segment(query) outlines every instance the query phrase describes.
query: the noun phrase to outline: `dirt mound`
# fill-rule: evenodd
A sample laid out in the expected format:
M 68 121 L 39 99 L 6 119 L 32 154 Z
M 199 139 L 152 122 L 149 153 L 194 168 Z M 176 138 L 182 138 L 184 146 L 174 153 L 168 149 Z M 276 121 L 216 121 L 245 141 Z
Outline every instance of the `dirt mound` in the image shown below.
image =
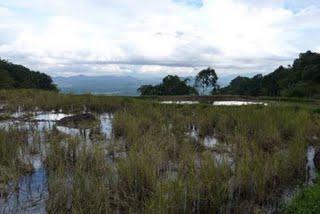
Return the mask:
M 81 114 L 65 117 L 63 118 L 57 122 L 57 125 L 62 126 L 72 127 L 77 128 L 92 128 L 98 121 L 94 115 L 89 113 L 83 113 L 85 114 Z

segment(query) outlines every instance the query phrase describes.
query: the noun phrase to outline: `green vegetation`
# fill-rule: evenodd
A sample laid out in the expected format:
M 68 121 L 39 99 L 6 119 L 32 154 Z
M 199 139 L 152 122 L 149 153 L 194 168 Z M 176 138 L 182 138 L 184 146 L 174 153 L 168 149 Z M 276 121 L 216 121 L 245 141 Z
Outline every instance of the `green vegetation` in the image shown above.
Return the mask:
M 198 73 L 195 79 L 195 87 L 201 87 L 203 96 L 208 87 L 213 88 L 211 92 L 213 94 L 241 95 L 252 96 L 287 97 L 297 97 L 320 98 L 320 54 L 308 51 L 305 53 L 301 53 L 298 59 L 295 60 L 292 66 L 285 67 L 281 66 L 273 72 L 264 76 L 261 74 L 256 75 L 252 78 L 239 76 L 232 80 L 229 86 L 220 89 L 219 85 L 217 83 L 218 78 L 214 69 L 208 68 L 203 70 Z M 149 85 L 143 85 L 138 90 L 142 96 L 175 95 L 184 95 L 197 94 L 196 89 L 187 85 L 187 81 L 182 81 L 176 76 L 168 76 L 163 79 L 163 83 L 155 86 Z
M 209 68 L 203 70 L 198 73 L 195 80 L 195 85 L 202 88 L 202 92 L 203 96 L 205 93 L 205 89 L 209 87 L 213 87 L 213 92 L 215 92 L 219 89 L 219 85 L 217 83 L 218 77 L 215 72 L 215 70 L 209 67 Z
M 167 75 L 163 80 L 161 84 L 153 86 L 151 85 L 144 85 L 139 88 L 138 91 L 142 96 L 164 95 L 196 95 L 199 93 L 193 87 L 189 86 L 188 86 L 187 82 L 189 81 L 188 79 L 182 80 L 177 76 Z
M 320 183 L 319 183 L 312 186 L 308 187 L 299 192 L 297 196 L 288 204 L 286 209 L 286 213 L 295 214 L 302 214 L 307 213 L 312 214 L 316 214 L 320 213 L 320 202 L 319 204 L 320 198 Z
M 53 83 L 51 77 L 45 74 L 38 72 L 33 71 L 23 66 L 14 64 L 0 59 L 0 89 L 24 88 L 31 88 L 49 90 L 57 90 L 56 86 Z
M 26 138 L 28 137 L 28 133 L 24 131 L 17 132 L 17 131 L 10 130 L 7 132 L 0 129 L 0 195 L 7 195 L 11 192 L 8 192 L 8 186 L 3 184 L 7 184 L 12 181 L 17 186 L 19 179 L 22 174 L 31 172 L 32 168 L 31 164 L 23 161 L 23 155 L 27 154 L 27 150 Z
M 281 66 L 273 72 L 267 75 L 257 75 L 252 78 L 244 77 L 238 77 L 231 81 L 230 85 L 228 87 L 221 89 L 220 93 L 229 94 L 259 96 L 276 96 L 299 97 L 309 97 L 320 98 L 320 54 L 309 51 L 308 52 L 300 54 L 298 59 L 295 60 L 292 66 L 285 67 Z
M 188 85 L 189 79 L 182 80 L 177 76 L 168 75 L 163 79 L 162 83 L 154 86 L 150 85 L 142 85 L 138 90 L 141 96 L 163 96 L 170 95 L 168 96 L 177 95 L 198 95 L 198 90 L 197 92 L 196 87 L 202 88 L 202 94 L 205 95 L 205 89 L 209 87 L 212 88 L 215 92 L 219 89 L 219 85 L 217 83 L 218 78 L 215 72 L 215 70 L 210 67 L 201 71 L 200 71 L 196 77 L 195 82 L 195 87 Z
M 83 111 L 85 106 L 86 108 L 92 111 L 99 112 L 113 112 L 118 109 L 122 109 L 127 107 L 133 104 L 133 99 L 111 96 L 112 97 L 100 96 L 95 96 L 87 94 L 81 95 L 63 94 L 50 91 L 40 90 L 34 90 L 31 89 L 27 90 L 0 90 L 0 100 L 6 103 L 6 108 L 11 111 L 16 111 L 20 105 L 24 110 L 29 111 L 33 111 L 38 108 L 45 111 L 58 110 L 62 109 L 65 112 L 69 112 L 78 113 Z
M 266 213 L 271 209 L 280 211 L 282 204 L 282 194 L 285 189 L 291 189 L 304 183 L 306 175 L 306 153 L 308 145 L 320 145 L 320 141 L 312 138 L 320 133 L 320 117 L 315 107 L 307 104 L 285 103 L 269 104 L 269 106 L 240 106 L 219 107 L 206 104 L 192 105 L 168 105 L 160 104 L 153 100 L 121 97 L 112 97 L 85 95 L 77 96 L 44 91 L 25 90 L 13 91 L 0 91 L 0 96 L 6 105 L 6 111 L 14 111 L 19 106 L 28 111 L 39 109 L 44 110 L 61 109 L 65 112 L 82 112 L 84 104 L 88 111 L 96 113 L 103 112 L 113 112 L 114 116 L 112 121 L 113 137 L 109 141 L 100 137 L 92 138 L 90 142 L 85 142 L 81 136 L 75 137 L 60 133 L 55 129 L 45 132 L 41 142 L 36 141 L 36 145 L 24 150 L 29 134 L 12 129 L 8 132 L 4 130 L 0 131 L 0 152 L 6 156 L 0 155 L 0 187 L 23 174 L 24 170 L 17 170 L 17 165 L 10 161 L 18 159 L 22 147 L 25 155 L 31 153 L 42 153 L 48 176 L 48 197 L 45 202 L 48 213 L 110 213 L 115 212 L 130 213 Z M 218 140 L 217 144 L 209 147 L 204 144 L 204 137 L 213 136 Z M 187 133 L 191 131 L 191 125 L 197 128 L 199 138 L 189 138 Z M 36 130 L 32 136 L 40 136 Z M 19 169 L 29 169 L 25 166 Z

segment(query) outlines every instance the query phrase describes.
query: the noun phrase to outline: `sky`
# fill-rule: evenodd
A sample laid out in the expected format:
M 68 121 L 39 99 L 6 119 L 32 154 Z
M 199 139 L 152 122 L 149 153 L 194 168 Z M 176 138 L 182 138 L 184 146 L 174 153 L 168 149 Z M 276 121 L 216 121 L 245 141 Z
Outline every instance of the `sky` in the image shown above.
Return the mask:
M 269 73 L 281 65 L 289 65 L 300 53 L 308 50 L 320 52 L 320 0 L 0 0 L 0 58 L 5 59 L 54 76 L 91 75 L 114 75 L 163 76 L 169 74 L 175 74 L 183 76 L 193 75 L 203 68 L 210 66 L 215 69 L 220 76 L 234 74 L 263 73 Z

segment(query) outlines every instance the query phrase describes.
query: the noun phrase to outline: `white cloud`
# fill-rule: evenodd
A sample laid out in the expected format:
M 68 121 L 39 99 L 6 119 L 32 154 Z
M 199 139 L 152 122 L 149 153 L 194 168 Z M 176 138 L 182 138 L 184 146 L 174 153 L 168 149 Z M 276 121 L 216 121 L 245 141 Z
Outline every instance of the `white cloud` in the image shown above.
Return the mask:
M 159 74 L 166 75 L 175 75 L 186 76 L 193 75 L 195 68 L 189 67 L 171 67 L 167 66 L 151 65 L 143 65 L 145 66 L 141 66 L 138 73 L 142 74 L 155 75 L 161 73 Z
M 269 1 L 245 0 L 208 0 L 198 1 L 144 0 L 135 1 L 129 0 L 120 0 L 116 1 L 106 0 L 31 0 L 27 1 L 13 0 L 8 0 L 0 3 L 0 17 L 3 21 L 0 25 L 0 56 L 10 60 L 53 75 L 90 74 L 94 75 L 105 74 L 124 74 L 131 73 L 160 75 L 176 73 L 180 75 L 189 75 L 206 66 L 213 66 L 220 74 L 250 72 L 270 72 L 281 64 L 289 64 L 298 53 L 310 49 L 316 50 L 320 40 L 319 33 L 314 33 L 320 31 L 320 3 L 313 0 L 300 1 L 276 0 Z

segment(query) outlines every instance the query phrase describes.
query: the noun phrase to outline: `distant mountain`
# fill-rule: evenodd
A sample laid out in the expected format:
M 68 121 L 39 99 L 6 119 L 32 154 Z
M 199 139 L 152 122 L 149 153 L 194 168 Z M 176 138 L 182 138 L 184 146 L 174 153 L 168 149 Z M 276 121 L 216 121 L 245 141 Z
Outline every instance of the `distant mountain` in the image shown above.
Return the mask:
M 238 77 L 232 80 L 229 86 L 222 89 L 221 92 L 225 94 L 250 95 L 255 96 L 278 96 L 301 97 L 309 97 L 320 98 L 320 54 L 309 51 L 305 53 L 301 53 L 298 59 L 295 59 L 292 66 L 286 67 L 281 66 L 273 72 L 264 76 L 260 74 L 251 78 L 238 76 Z
M 68 93 L 70 92 L 78 94 L 85 93 L 104 94 L 115 95 L 134 96 L 139 95 L 137 90 L 141 85 L 150 84 L 156 84 L 160 82 L 162 78 L 151 78 L 141 79 L 135 78 L 131 76 L 115 76 L 111 75 L 101 76 L 92 76 L 78 75 L 80 76 L 62 77 L 53 77 L 54 82 L 62 92 Z
M 162 77 L 152 77 L 138 78 L 130 76 L 117 76 L 113 75 L 95 76 L 77 75 L 79 76 L 61 77 L 53 77 L 53 82 L 57 85 L 61 92 L 68 93 L 73 93 L 80 94 L 84 93 L 105 94 L 113 95 L 136 96 L 140 94 L 137 91 L 138 88 L 143 85 L 153 85 L 158 84 L 162 81 Z M 234 78 L 238 75 L 234 74 L 232 75 L 220 76 L 218 81 L 221 86 L 227 86 L 233 78 Z M 186 77 L 182 77 L 182 79 L 189 78 L 190 80 L 188 85 L 193 86 L 194 84 L 195 77 L 191 76 Z M 253 76 L 253 74 L 244 74 L 247 76 Z M 210 92 L 208 89 L 208 93 Z
M 47 90 L 56 90 L 56 86 L 53 83 L 51 77 L 43 73 L 33 71 L 21 65 L 14 64 L 7 61 L 3 60 L 0 59 L 0 89 L 26 88 L 31 88 Z

